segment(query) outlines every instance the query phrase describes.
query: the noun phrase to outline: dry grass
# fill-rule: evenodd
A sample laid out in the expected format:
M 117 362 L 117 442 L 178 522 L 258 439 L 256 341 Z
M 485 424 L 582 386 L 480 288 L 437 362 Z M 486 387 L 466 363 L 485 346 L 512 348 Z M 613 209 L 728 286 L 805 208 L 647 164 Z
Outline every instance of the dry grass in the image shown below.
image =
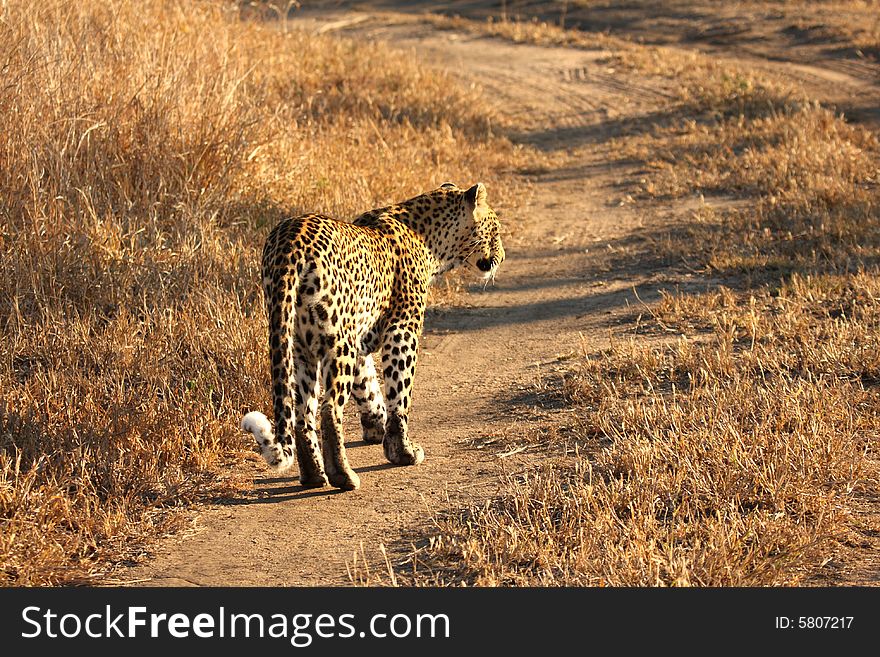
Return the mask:
M 652 15 L 669 30 L 668 40 L 709 38 L 736 34 L 741 29 L 746 35 L 755 32 L 780 32 L 788 38 L 793 45 L 816 44 L 851 56 L 880 58 L 880 4 L 875 0 L 745 0 L 726 6 L 711 2 L 702 3 L 691 0 L 638 0 L 627 3 L 624 8 L 631 15 Z M 584 9 L 587 17 L 590 10 L 619 8 L 621 4 L 607 0 L 575 0 L 568 2 L 558 0 L 553 3 L 556 15 L 578 17 L 578 9 Z
M 622 153 L 642 161 L 650 172 L 634 190 L 641 200 L 682 198 L 696 194 L 709 199 L 680 232 L 667 240 L 669 251 L 719 277 L 747 273 L 751 282 L 766 282 L 790 273 L 850 272 L 877 264 L 880 253 L 880 228 L 876 222 L 880 200 L 880 140 L 874 131 L 846 123 L 840 116 L 792 91 L 757 82 L 753 76 L 737 72 L 719 78 L 713 89 L 727 89 L 723 93 L 702 87 L 685 99 L 679 117 L 663 128 L 620 144 Z M 735 202 L 716 201 L 720 196 Z
M 482 35 L 498 37 L 517 43 L 525 43 L 546 46 L 563 46 L 589 49 L 619 46 L 626 42 L 602 33 L 586 33 L 576 30 L 567 30 L 559 25 L 540 20 L 536 17 L 526 18 L 498 18 L 490 16 L 485 22 L 470 20 L 456 15 L 428 14 L 423 17 L 425 21 L 441 29 L 448 29 Z
M 40 585 L 90 581 L 107 574 L 110 563 L 138 554 L 145 541 L 175 527 L 175 508 L 223 487 L 223 463 L 241 456 L 246 443 L 236 430 L 241 410 L 266 407 L 265 326 L 258 283 L 258 253 L 264 235 L 282 214 L 316 208 L 342 217 L 415 194 L 444 181 L 488 180 L 501 207 L 507 190 L 491 173 L 516 161 L 514 148 L 492 135 L 494 117 L 475 91 L 460 89 L 453 81 L 384 48 L 282 29 L 271 21 L 248 20 L 229 4 L 183 0 L 10 2 L 0 3 L 0 113 L 4 118 L 0 148 L 0 578 L 7 585 Z
M 542 470 L 506 481 L 504 494 L 486 506 L 438 519 L 437 528 L 407 562 L 408 582 L 447 585 L 797 585 L 811 582 L 861 522 L 852 512 L 862 495 L 878 490 L 880 327 L 880 149 L 876 135 L 803 98 L 803 94 L 747 71 L 728 69 L 696 54 L 693 67 L 651 66 L 657 50 L 632 48 L 614 54 L 643 74 L 673 76 L 683 84 L 679 103 L 653 129 L 623 137 L 609 150 L 641 161 L 649 172 L 635 186 L 642 206 L 703 194 L 706 204 L 677 229 L 650 236 L 650 249 L 665 248 L 671 259 L 726 283 L 703 293 L 666 292 L 635 331 L 679 338 L 618 340 L 606 351 L 587 355 L 570 373 L 563 387 L 563 399 L 574 409 L 575 425 L 555 446 L 560 456 Z
M 777 296 L 743 302 L 730 292 L 713 295 L 714 306 L 669 296 L 659 311 L 665 319 L 698 317 L 712 327 L 710 336 L 698 342 L 684 339 L 674 345 L 650 348 L 632 341 L 586 359 L 565 383 L 566 398 L 579 410 L 573 436 L 564 445 L 571 453 L 575 447 L 589 456 L 561 459 L 557 465 L 508 482 L 505 496 L 487 507 L 441 521 L 441 531 L 417 557 L 421 583 L 489 585 L 688 585 L 705 586 L 797 584 L 819 567 L 849 518 L 848 509 L 855 483 L 868 475 L 864 452 L 877 437 L 877 380 L 880 352 L 876 280 L 858 276 L 849 289 L 853 303 L 848 315 L 839 315 L 837 289 L 808 303 L 804 294 L 829 284 L 795 279 Z
M 493 6 L 461 7 L 451 6 L 442 10 L 454 21 L 456 29 L 471 29 L 517 41 L 547 45 L 567 45 L 587 48 L 612 44 L 619 39 L 651 44 L 702 43 L 715 44 L 743 37 L 751 47 L 763 47 L 758 41 L 764 38 L 777 39 L 787 47 L 813 49 L 837 56 L 876 60 L 880 59 L 880 6 L 876 0 L 746 0 L 727 4 L 709 1 L 689 0 L 632 0 L 624 3 L 614 0 L 513 0 Z M 461 19 L 456 15 L 457 11 L 487 19 L 484 25 Z

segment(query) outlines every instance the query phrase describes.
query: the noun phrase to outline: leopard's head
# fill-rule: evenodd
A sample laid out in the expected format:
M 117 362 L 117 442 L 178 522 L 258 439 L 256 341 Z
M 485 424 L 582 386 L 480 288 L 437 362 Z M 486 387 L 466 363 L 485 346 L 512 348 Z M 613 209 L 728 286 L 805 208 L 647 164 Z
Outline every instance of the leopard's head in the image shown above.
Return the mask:
M 465 190 L 461 190 L 451 183 L 446 183 L 440 187 L 459 199 L 457 218 L 457 224 L 450 232 L 454 242 L 451 267 L 460 264 L 466 264 L 481 272 L 483 278 L 488 280 L 493 279 L 505 257 L 505 251 L 500 237 L 501 229 L 500 222 L 495 212 L 488 204 L 486 189 L 484 183 L 478 183 Z

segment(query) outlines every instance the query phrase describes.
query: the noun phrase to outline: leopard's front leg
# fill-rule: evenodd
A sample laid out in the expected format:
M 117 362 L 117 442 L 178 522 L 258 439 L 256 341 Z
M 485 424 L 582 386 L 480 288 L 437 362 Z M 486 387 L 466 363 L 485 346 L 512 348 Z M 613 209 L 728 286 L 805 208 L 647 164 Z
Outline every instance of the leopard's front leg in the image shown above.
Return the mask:
M 387 417 L 383 447 L 386 458 L 392 463 L 399 465 L 415 465 L 423 462 L 425 454 L 422 447 L 410 441 L 408 434 L 408 415 L 411 405 L 412 390 L 417 359 L 418 342 L 421 326 L 413 324 L 402 324 L 390 328 L 384 335 L 382 347 L 382 363 L 384 378 L 385 401 L 387 406 Z

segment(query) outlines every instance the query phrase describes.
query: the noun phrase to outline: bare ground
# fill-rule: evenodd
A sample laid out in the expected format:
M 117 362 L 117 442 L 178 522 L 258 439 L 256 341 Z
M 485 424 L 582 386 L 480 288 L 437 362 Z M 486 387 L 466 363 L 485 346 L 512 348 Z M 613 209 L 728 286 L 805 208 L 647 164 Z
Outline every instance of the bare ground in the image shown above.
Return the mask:
M 603 62 L 608 52 L 532 46 L 437 29 L 411 15 L 341 10 L 299 12 L 294 20 L 312 29 L 356 34 L 358 38 L 386 40 L 482 86 L 516 127 L 516 139 L 552 154 L 566 154 L 562 166 L 519 173 L 532 192 L 529 201 L 507 218 L 514 231 L 505 241 L 509 256 L 493 288 L 472 290 L 461 305 L 430 310 L 422 348 L 411 423 L 414 438 L 426 448 L 426 462 L 415 468 L 390 467 L 378 447 L 360 442 L 355 418 L 349 417 L 349 456 L 363 483 L 359 491 L 303 490 L 294 477 L 273 478 L 256 458 L 241 464 L 241 494 L 194 511 L 192 530 L 163 540 L 142 563 L 119 574 L 119 581 L 162 586 L 197 585 L 342 585 L 351 582 L 347 570 L 359 552 L 375 565 L 381 543 L 393 550 L 405 548 L 401 538 L 429 522 L 433 513 L 486 499 L 499 489 L 499 473 L 530 467 L 542 456 L 528 451 L 507 454 L 480 448 L 497 438 L 545 423 L 553 413 L 536 403 L 535 393 L 576 352 L 604 347 L 618 326 L 636 321 L 639 300 L 650 303 L 660 287 L 697 285 L 685 270 L 672 269 L 659 259 L 642 261 L 625 257 L 633 240 L 649 239 L 652 232 L 687 212 L 687 203 L 644 212 L 626 200 L 616 183 L 640 174 L 634 167 L 613 168 L 603 153 L 608 139 L 624 124 L 636 125 L 661 112 L 672 91 L 653 81 L 625 85 Z M 861 69 L 845 72 L 816 63 L 775 66 L 774 71 L 814 81 L 818 98 L 827 99 L 828 81 L 837 80 L 830 92 L 861 104 L 866 93 L 877 93 L 876 79 Z M 857 569 L 840 575 L 838 584 L 872 578 Z M 877 554 L 877 537 L 860 551 Z

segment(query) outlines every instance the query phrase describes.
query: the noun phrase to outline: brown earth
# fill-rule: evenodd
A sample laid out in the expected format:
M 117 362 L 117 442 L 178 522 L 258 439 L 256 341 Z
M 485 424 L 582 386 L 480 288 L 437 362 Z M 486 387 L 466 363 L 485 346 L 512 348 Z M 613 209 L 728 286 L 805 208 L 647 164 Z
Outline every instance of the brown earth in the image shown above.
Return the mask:
M 378 447 L 360 443 L 356 417 L 349 413 L 349 456 L 363 483 L 359 491 L 303 490 L 293 477 L 273 477 L 256 457 L 241 465 L 241 494 L 194 511 L 192 531 L 163 540 L 141 564 L 120 574 L 117 581 L 153 585 L 342 585 L 351 582 L 347 569 L 361 553 L 375 568 L 381 543 L 393 551 L 406 549 L 405 537 L 431 521 L 431 514 L 486 499 L 500 488 L 499 473 L 530 467 L 542 456 L 529 450 L 485 448 L 497 440 L 563 417 L 558 409 L 542 408 L 536 395 L 573 354 L 603 348 L 616 330 L 637 320 L 639 304 L 656 299 L 658 287 L 698 285 L 685 269 L 672 269 L 661 258 L 642 260 L 625 257 L 632 244 L 689 212 L 687 203 L 652 208 L 648 215 L 621 191 L 619 181 L 639 176 L 636 166 L 609 165 L 605 154 L 609 138 L 660 113 L 672 91 L 653 79 L 625 85 L 605 62 L 608 52 L 517 44 L 433 27 L 413 14 L 389 13 L 387 2 L 380 13 L 366 8 L 299 11 L 290 20 L 311 29 L 387 41 L 483 87 L 514 127 L 514 138 L 558 158 L 562 165 L 517 173 L 531 189 L 530 200 L 506 218 L 513 232 L 506 238 L 508 258 L 493 287 L 472 289 L 459 305 L 429 310 L 417 379 L 411 423 L 414 438 L 426 448 L 426 462 L 415 468 L 390 467 Z M 863 110 L 866 97 L 878 98 L 876 66 L 857 66 L 846 71 L 814 61 L 807 64 L 772 61 L 764 44 L 764 53 L 732 51 L 718 56 L 748 57 L 782 75 L 793 75 L 822 100 Z M 871 110 L 853 118 L 874 119 Z M 467 3 L 479 14 L 481 3 Z

